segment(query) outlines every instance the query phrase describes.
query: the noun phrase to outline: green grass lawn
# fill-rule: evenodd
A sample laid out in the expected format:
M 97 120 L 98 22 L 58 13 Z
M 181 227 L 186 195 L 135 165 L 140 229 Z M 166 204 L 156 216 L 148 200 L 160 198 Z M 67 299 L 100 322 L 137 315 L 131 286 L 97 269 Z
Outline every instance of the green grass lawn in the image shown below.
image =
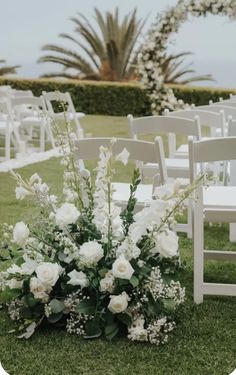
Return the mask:
M 236 366 L 236 298 L 206 297 L 203 304 L 199 306 L 195 306 L 192 301 L 192 245 L 190 240 L 186 239 L 185 235 L 180 235 L 180 250 L 182 259 L 186 262 L 186 267 L 179 275 L 180 280 L 187 290 L 187 301 L 178 314 L 178 322 L 177 329 L 170 335 L 168 343 L 163 346 L 157 347 L 145 344 L 133 343 L 125 339 L 108 342 L 104 340 L 86 341 L 57 330 L 42 330 L 38 332 L 28 341 L 22 341 L 7 332 L 14 327 L 3 308 L 0 312 L 0 360 L 4 368 L 11 375 L 91 375 L 142 375 L 147 373 L 153 375 L 228 375 Z M 32 206 L 26 201 L 21 202 L 16 201 L 14 193 L 15 183 L 7 173 L 0 173 L 0 222 L 14 223 L 32 215 Z M 117 117 L 87 116 L 83 121 L 84 132 L 93 136 L 112 136 L 127 137 L 129 132 L 126 118 Z M 23 168 L 19 171 L 24 177 L 29 176 L 36 172 L 50 185 L 53 192 L 60 194 L 62 183 L 62 168 L 57 158 L 48 161 Z M 207 263 L 205 271 L 206 280 L 236 283 L 236 266 L 232 263 L 217 263 L 212 261 Z M 235 244 L 228 244 L 228 226 L 206 228 L 206 244 L 208 248 L 228 248 L 235 249 Z M 122 169 L 117 174 L 117 179 L 128 181 L 132 167 L 126 170 Z

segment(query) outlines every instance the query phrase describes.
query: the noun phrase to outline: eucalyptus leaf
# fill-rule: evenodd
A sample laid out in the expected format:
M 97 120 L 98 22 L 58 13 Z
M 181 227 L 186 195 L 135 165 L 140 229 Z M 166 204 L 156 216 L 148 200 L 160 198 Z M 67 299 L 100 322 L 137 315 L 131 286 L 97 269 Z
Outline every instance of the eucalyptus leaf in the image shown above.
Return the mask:
M 65 305 L 63 301 L 56 299 L 54 299 L 50 301 L 50 304 L 49 304 L 53 313 L 53 314 L 57 314 L 63 311 L 65 307 Z
M 130 283 L 134 288 L 138 286 L 139 284 L 139 279 L 135 276 L 133 275 L 129 281 Z
M 101 336 L 102 332 L 102 330 L 100 326 L 98 321 L 96 320 L 90 320 L 92 321 L 88 321 L 85 326 L 86 335 L 84 335 L 84 338 L 88 339 L 97 338 Z
M 112 322 L 114 323 L 111 323 L 105 326 L 105 335 L 108 340 L 112 340 L 117 334 L 119 331 L 118 324 L 116 322 Z
M 96 310 L 96 304 L 95 300 L 91 299 L 87 300 L 84 300 L 80 301 L 76 308 L 76 311 L 80 313 L 88 315 L 92 315 L 95 314 Z
M 48 319 L 49 323 L 54 324 L 58 322 L 63 316 L 63 313 L 61 312 L 59 313 L 50 315 L 47 319 Z

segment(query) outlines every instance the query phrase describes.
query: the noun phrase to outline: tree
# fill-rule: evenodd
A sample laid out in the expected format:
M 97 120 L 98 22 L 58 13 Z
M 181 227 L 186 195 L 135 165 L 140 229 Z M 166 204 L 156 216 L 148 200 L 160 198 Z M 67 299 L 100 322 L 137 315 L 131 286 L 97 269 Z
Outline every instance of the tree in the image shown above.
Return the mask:
M 76 48 L 75 50 L 52 44 L 48 44 L 42 47 L 43 51 L 52 52 L 42 57 L 38 60 L 39 63 L 52 62 L 62 66 L 62 71 L 44 74 L 43 77 L 61 77 L 75 79 L 97 80 L 110 81 L 125 81 L 138 79 L 136 70 L 138 54 L 142 48 L 141 44 L 136 48 L 137 44 L 145 23 L 147 19 L 137 19 L 137 9 L 127 15 L 120 21 L 118 7 L 113 14 L 107 11 L 104 17 L 99 10 L 95 7 L 95 18 L 98 28 L 94 27 L 85 16 L 79 13 L 77 17 L 70 18 L 75 25 L 75 36 L 64 33 L 60 33 L 59 37 L 71 42 Z M 167 55 L 163 66 L 165 73 L 165 83 L 185 84 L 190 82 L 204 80 L 212 80 L 211 75 L 199 76 L 192 76 L 179 80 L 195 70 L 182 67 L 185 58 L 191 52 L 184 52 L 174 55 Z
M 71 78 L 88 79 L 112 81 L 120 81 L 134 79 L 136 75 L 135 71 L 136 67 L 137 56 L 139 49 L 135 51 L 135 47 L 144 25 L 145 20 L 137 19 L 137 9 L 126 15 L 120 23 L 119 11 L 117 7 L 114 14 L 107 12 L 104 17 L 99 10 L 95 8 L 95 19 L 99 30 L 94 28 L 87 18 L 81 14 L 71 19 L 75 25 L 75 31 L 78 37 L 75 37 L 65 33 L 58 35 L 63 39 L 72 42 L 79 50 L 74 50 L 58 46 L 59 45 L 49 44 L 43 46 L 42 50 L 54 53 L 42 57 L 37 61 L 42 62 L 52 62 L 62 65 L 63 69 L 60 73 L 45 74 L 44 77 L 50 77 L 57 76 Z M 80 52 L 83 51 L 83 56 Z
M 20 67 L 21 66 L 15 65 L 17 66 L 3 66 L 1 67 L 0 65 L 0 76 L 1 76 L 9 74 L 17 74 L 16 69 Z M 5 64 L 6 62 L 6 60 L 2 59 L 0 59 L 0 64 Z

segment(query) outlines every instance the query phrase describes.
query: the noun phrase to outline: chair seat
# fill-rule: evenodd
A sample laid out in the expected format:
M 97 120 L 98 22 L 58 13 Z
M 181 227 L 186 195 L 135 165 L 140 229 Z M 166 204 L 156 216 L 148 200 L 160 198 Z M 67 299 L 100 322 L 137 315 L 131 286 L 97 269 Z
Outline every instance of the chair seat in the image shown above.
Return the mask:
M 127 203 L 130 196 L 130 184 L 128 183 L 113 183 L 112 186 L 114 190 L 113 197 L 113 198 L 116 202 L 120 202 L 121 205 Z M 137 189 L 135 196 L 137 200 L 137 204 L 140 205 L 144 206 L 149 204 L 152 199 L 153 188 L 153 184 L 140 184 Z
M 203 188 L 203 201 L 204 209 L 213 209 L 218 210 L 216 209 L 225 210 L 236 210 L 236 186 L 211 186 L 207 188 Z
M 41 126 L 43 122 L 43 121 L 40 117 L 36 116 L 28 116 L 24 118 L 21 122 L 23 126 Z
M 168 176 L 170 177 L 179 178 L 189 178 L 189 159 L 167 158 L 166 157 L 165 162 Z M 158 173 L 158 164 L 150 163 L 146 163 L 142 168 L 146 177 L 152 177 L 156 174 Z
M 4 121 L 0 121 L 0 132 L 1 134 L 5 134 L 7 126 L 9 126 L 9 124 L 8 123 Z M 21 124 L 20 122 L 16 121 L 14 121 L 14 127 L 19 128 Z

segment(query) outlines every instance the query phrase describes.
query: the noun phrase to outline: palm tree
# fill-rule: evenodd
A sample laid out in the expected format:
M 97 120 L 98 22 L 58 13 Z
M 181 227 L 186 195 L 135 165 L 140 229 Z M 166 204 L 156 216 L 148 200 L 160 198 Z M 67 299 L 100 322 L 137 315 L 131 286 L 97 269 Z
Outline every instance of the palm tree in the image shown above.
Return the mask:
M 9 74 L 17 74 L 16 69 L 20 67 L 21 66 L 15 65 L 17 66 L 4 66 L 0 67 L 0 76 L 3 76 Z M 4 64 L 7 62 L 3 59 L 0 59 L 0 64 Z
M 193 55 L 191 52 L 182 52 L 182 53 L 166 55 L 165 60 L 162 67 L 163 68 L 164 82 L 167 84 L 178 84 L 185 85 L 193 82 L 202 81 L 214 81 L 214 80 L 211 74 L 201 75 L 198 76 L 194 75 L 189 75 L 195 73 L 195 69 L 190 69 L 193 63 L 183 66 L 184 62 L 186 56 Z
M 120 81 L 137 79 L 136 64 L 137 66 L 137 56 L 142 47 L 140 45 L 136 50 L 137 40 L 140 35 L 146 20 L 137 19 L 137 8 L 131 13 L 126 15 L 122 21 L 119 20 L 119 11 L 117 7 L 114 14 L 107 12 L 104 17 L 96 7 L 95 10 L 95 19 L 98 26 L 98 30 L 94 28 L 86 17 L 79 13 L 78 17 L 71 18 L 75 26 L 75 31 L 79 38 L 63 33 L 59 35 L 62 39 L 72 42 L 78 50 L 73 50 L 52 44 L 48 44 L 42 47 L 43 51 L 53 52 L 41 57 L 37 62 L 52 62 L 61 65 L 63 68 L 61 72 L 48 73 L 43 75 L 43 77 L 62 77 L 74 79 L 100 80 L 111 81 Z M 165 83 L 184 84 L 191 82 L 205 80 L 212 80 L 211 75 L 199 76 L 192 76 L 179 80 L 190 73 L 196 72 L 188 67 L 182 67 L 185 56 L 192 54 L 189 52 L 183 52 L 175 55 L 167 55 L 163 64 Z
M 53 52 L 53 53 L 40 58 L 37 62 L 53 62 L 62 65 L 63 69 L 60 73 L 45 74 L 44 77 L 50 77 L 57 76 L 71 78 L 117 81 L 129 80 L 135 78 L 135 74 L 137 56 L 139 49 L 135 51 L 136 44 L 144 25 L 145 20 L 137 19 L 137 9 L 125 16 L 121 22 L 119 18 L 119 11 L 117 7 L 114 14 L 107 12 L 104 17 L 99 10 L 95 8 L 95 19 L 98 26 L 98 30 L 94 28 L 87 18 L 83 15 L 79 13 L 78 17 L 71 18 L 75 26 L 75 32 L 78 34 L 79 38 L 63 33 L 59 35 L 62 39 L 71 41 L 79 50 L 77 51 L 52 44 L 46 44 L 41 50 Z M 83 55 L 79 52 L 83 50 Z

